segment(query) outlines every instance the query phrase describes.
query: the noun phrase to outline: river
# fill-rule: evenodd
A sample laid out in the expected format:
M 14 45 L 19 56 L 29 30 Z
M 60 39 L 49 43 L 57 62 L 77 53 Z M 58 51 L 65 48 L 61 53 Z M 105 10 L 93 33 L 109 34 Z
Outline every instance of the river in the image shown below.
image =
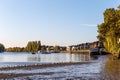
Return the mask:
M 23 52 L 24 53 L 10 52 L 3 52 L 5 53 L 1 53 L 0 56 L 0 65 L 1 63 L 0 67 L 3 66 L 1 67 L 12 65 L 10 66 L 15 65 L 30 64 L 35 64 L 39 63 L 40 64 L 51 63 L 55 63 L 70 62 L 88 62 L 90 61 L 90 57 L 89 54 L 85 53 L 87 54 L 80 54 L 74 53 L 76 54 L 64 53 L 58 53 L 44 54 L 38 53 L 40 54 L 34 54 Z
M 52 63 L 59 62 L 57 63 L 62 62 L 80 62 L 89 61 L 90 59 L 89 54 L 80 54 L 74 53 L 76 54 L 64 53 L 58 53 L 44 54 L 39 53 L 39 54 L 24 53 L 9 52 L 3 52 L 5 53 L 1 53 L 0 56 L 0 62 L 34 62 L 47 63 L 45 62 L 50 63 Z
M 0 64 L 5 66 L 1 66 L 4 67 L 5 67 L 6 63 L 8 67 L 8 65 L 15 66 L 17 63 L 18 67 L 19 65 L 28 64 L 33 64 L 31 65 L 38 64 L 56 63 L 69 62 L 89 62 L 89 64 L 70 65 L 60 66 L 54 67 L 56 66 L 51 67 L 41 68 L 33 68 L 35 67 L 28 69 L 30 68 L 21 69 L 23 68 L 17 69 L 11 70 L 13 69 L 4 70 L 0 71 L 0 74 L 3 74 L 3 78 L 1 78 L 0 79 L 6 79 L 6 76 L 11 75 L 10 77 L 7 77 L 7 80 L 14 80 L 12 79 L 19 80 L 119 80 L 120 78 L 120 61 L 118 60 L 113 60 L 107 55 L 98 56 L 90 57 L 89 54 L 70 54 L 62 53 L 44 54 L 35 54 L 35 55 L 27 53 L 5 53 L 7 52 L 0 54 L 0 58 L 1 60 Z M 2 75 L 0 76 L 2 77 Z

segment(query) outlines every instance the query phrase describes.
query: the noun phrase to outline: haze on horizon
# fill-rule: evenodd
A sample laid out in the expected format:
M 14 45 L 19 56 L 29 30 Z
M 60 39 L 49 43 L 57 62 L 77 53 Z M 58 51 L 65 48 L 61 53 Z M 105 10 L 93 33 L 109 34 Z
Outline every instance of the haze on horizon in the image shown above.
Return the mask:
M 2 43 L 6 46 L 4 47 L 13 47 L 17 46 L 22 47 L 26 46 L 27 42 L 29 41 L 40 40 L 42 44 L 49 45 L 62 45 L 66 46 L 70 45 L 83 43 L 88 42 L 96 41 L 97 39 L 96 37 L 98 33 L 97 32 L 97 24 L 100 24 L 103 20 L 103 13 L 106 8 L 117 8 L 117 7 L 120 3 L 120 1 L 118 0 L 111 0 L 107 1 L 103 0 L 91 0 L 93 1 L 87 0 L 0 0 L 0 38 L 0 43 Z

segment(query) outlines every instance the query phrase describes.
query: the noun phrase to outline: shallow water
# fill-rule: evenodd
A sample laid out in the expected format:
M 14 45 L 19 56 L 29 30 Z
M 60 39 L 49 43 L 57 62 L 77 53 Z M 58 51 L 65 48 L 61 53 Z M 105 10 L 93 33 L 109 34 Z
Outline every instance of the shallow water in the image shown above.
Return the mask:
M 50 63 L 54 63 L 69 62 L 86 62 L 90 61 L 90 57 L 89 54 L 79 54 L 75 53 L 77 54 L 63 53 L 59 53 L 45 54 L 39 54 L 41 53 L 37 54 L 25 53 L 26 52 L 22 53 L 10 52 L 3 52 L 5 53 L 1 53 L 0 56 L 0 65 L 1 63 L 0 67 L 3 66 L 1 67 L 8 66 L 18 65 L 22 65 L 29 64 L 27 65 L 32 64 L 39 64 L 37 63 L 41 64 Z
M 35 69 L 29 70 L 25 69 L 7 70 L 8 71 L 4 70 L 0 72 L 0 74 L 28 74 L 32 73 L 32 74 L 36 73 L 40 75 L 32 75 L 21 77 L 16 77 L 13 79 L 18 80 L 24 80 L 28 79 L 37 80 L 119 80 L 120 76 L 120 61 L 118 60 L 114 60 L 108 59 L 108 56 L 99 56 L 90 57 L 89 54 L 70 54 L 62 53 L 44 54 L 35 54 L 35 55 L 28 53 L 9 53 L 5 52 L 5 53 L 0 54 L 0 67 L 8 67 L 19 66 L 30 65 L 41 64 L 65 62 L 90 62 L 90 64 L 75 65 L 67 66 L 55 67 L 51 67 L 39 69 Z M 13 80 L 12 78 L 11 80 Z
M 87 64 L 73 65 L 69 66 L 71 65 L 67 66 L 55 67 L 42 68 L 41 70 L 41 68 L 37 69 L 33 69 L 29 70 L 30 69 L 24 69 L 10 70 L 4 71 L 4 70 L 0 72 L 0 73 L 5 74 L 28 74 L 33 73 L 31 74 L 42 73 L 38 75 L 32 75 L 21 77 L 17 77 L 13 79 L 18 80 L 30 80 L 28 79 L 33 80 L 102 80 L 101 75 L 102 67 L 105 65 L 103 64 L 106 60 L 106 56 L 101 56 L 99 57 L 95 60 L 91 60 L 89 61 L 93 63 Z
M 71 65 L 67 66 L 51 67 L 35 69 L 30 69 L 32 70 L 26 69 L 22 69 L 10 70 L 6 70 L 8 71 L 4 70 L 0 71 L 0 74 L 31 74 L 32 72 L 32 75 L 15 77 L 9 80 L 12 80 L 41 80 L 119 80 L 120 78 L 120 60 L 113 60 L 110 58 L 109 60 L 108 56 L 104 55 L 105 56 L 101 56 L 97 57 L 97 56 L 89 58 L 89 60 L 85 60 L 85 59 L 83 60 L 90 62 L 90 64 Z M 34 62 L 34 61 L 32 62 L 1 62 L 1 64 L 9 64 L 9 63 L 14 65 L 19 63 L 19 65 L 18 66 L 23 64 L 27 65 L 32 64 L 33 66 L 36 62 L 36 64 L 41 64 L 43 63 L 38 61 Z M 67 61 L 71 60 L 70 61 L 71 63 L 72 58 L 68 59 L 67 57 L 68 60 Z M 76 59 L 77 61 L 81 59 Z M 73 62 L 75 60 L 74 58 Z M 42 55 L 44 55 L 43 53 Z
M 22 53 L 8 52 L 3 52 L 5 53 L 1 53 L 0 56 L 0 62 L 39 62 L 44 63 L 42 62 L 46 63 L 44 62 L 51 62 L 49 63 L 56 62 L 80 62 L 89 61 L 90 57 L 89 58 L 89 54 L 80 54 L 74 53 L 76 54 L 64 53 L 59 53 L 45 54 L 39 54 L 41 53 L 37 54 L 26 53 Z

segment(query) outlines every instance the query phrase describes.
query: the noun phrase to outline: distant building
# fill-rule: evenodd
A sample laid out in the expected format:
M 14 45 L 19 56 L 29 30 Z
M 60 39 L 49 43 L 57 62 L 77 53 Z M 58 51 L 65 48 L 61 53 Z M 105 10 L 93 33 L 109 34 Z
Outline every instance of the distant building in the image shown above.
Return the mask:
M 60 51 L 66 51 L 67 49 L 67 47 L 61 47 L 60 45 Z
M 46 48 L 47 52 L 49 52 L 54 50 L 54 47 L 52 46 L 47 46 L 47 50 Z
M 100 48 L 104 47 L 102 42 L 98 41 L 94 41 L 96 42 L 93 42 L 89 43 L 91 42 L 87 43 L 83 43 L 76 45 L 69 46 L 67 47 L 67 51 L 72 51 L 79 50 L 83 50 L 93 48 L 95 48 L 102 47 Z

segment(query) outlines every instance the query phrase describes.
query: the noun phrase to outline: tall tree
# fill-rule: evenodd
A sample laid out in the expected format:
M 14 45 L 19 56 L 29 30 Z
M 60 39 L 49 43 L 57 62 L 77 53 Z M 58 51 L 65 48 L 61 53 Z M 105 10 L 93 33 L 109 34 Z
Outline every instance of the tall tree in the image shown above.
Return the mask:
M 41 49 L 41 43 L 42 42 L 38 41 L 37 46 L 38 51 L 42 50 Z
M 111 53 L 115 52 L 119 53 L 120 51 L 119 52 L 120 47 L 119 46 L 120 44 L 118 44 L 118 41 L 120 37 L 120 7 L 117 8 L 119 9 L 110 8 L 105 10 L 104 15 L 104 22 L 98 25 L 98 30 L 99 36 L 98 34 L 98 39 L 103 42 L 105 47 L 107 51 Z
M 36 52 L 40 50 L 41 50 L 41 45 L 40 41 L 29 41 L 25 49 L 25 51 L 30 52 Z

